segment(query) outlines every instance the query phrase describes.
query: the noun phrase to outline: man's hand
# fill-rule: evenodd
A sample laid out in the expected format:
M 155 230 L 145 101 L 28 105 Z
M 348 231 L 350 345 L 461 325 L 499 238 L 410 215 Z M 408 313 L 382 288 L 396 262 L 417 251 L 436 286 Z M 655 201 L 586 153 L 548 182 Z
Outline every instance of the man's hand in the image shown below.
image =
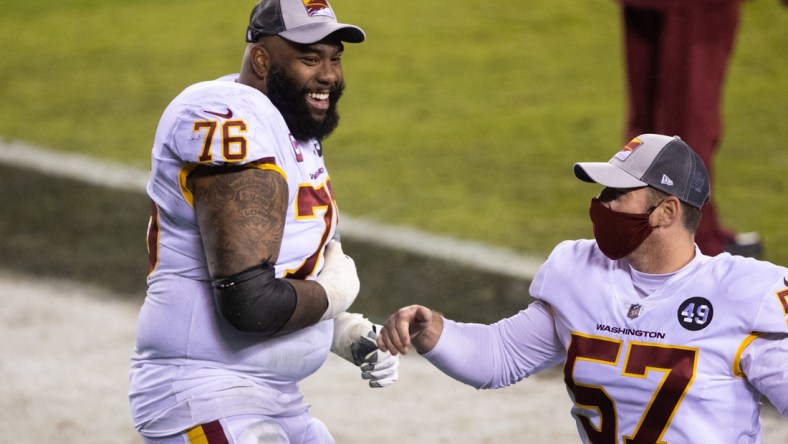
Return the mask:
M 343 253 L 341 245 L 338 241 L 333 240 L 328 243 L 325 252 L 325 264 L 315 280 L 324 288 L 328 301 L 328 307 L 321 320 L 330 319 L 345 311 L 351 306 L 359 292 L 360 284 L 353 259 Z
M 420 354 L 430 351 L 437 343 L 443 328 L 443 319 L 441 315 L 424 306 L 412 305 L 402 308 L 393 314 L 386 320 L 377 340 L 380 350 L 389 352 L 393 355 L 401 354 L 407 354 L 411 343 Z
M 378 349 L 376 342 L 377 333 L 380 328 L 359 314 L 343 312 L 334 318 L 334 335 L 332 341 L 331 351 L 346 360 L 361 368 L 362 374 L 362 379 L 369 381 L 369 386 L 373 388 L 385 387 L 394 383 L 398 378 L 399 357 Z
M 398 375 L 399 357 L 390 353 L 379 350 L 376 342 L 377 334 L 381 327 L 373 324 L 372 329 L 368 331 L 366 335 L 362 336 L 355 342 L 351 346 L 351 352 L 355 364 L 361 368 L 362 372 L 362 379 L 369 380 L 369 386 L 373 388 L 387 387 L 397 381 Z

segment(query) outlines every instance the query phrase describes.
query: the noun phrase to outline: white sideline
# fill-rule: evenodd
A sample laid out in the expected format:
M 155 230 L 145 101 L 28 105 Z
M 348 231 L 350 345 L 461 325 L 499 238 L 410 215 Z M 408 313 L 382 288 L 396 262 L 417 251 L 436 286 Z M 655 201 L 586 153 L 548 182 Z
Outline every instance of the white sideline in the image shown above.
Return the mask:
M 342 236 L 376 245 L 413 253 L 426 257 L 449 261 L 484 271 L 515 278 L 532 279 L 543 259 L 520 254 L 513 251 L 476 242 L 460 240 L 446 236 L 435 235 L 411 228 L 386 225 L 367 220 L 342 215 Z M 53 151 L 18 141 L 1 141 L 0 146 L 0 163 L 31 169 L 39 172 L 123 191 L 144 192 L 149 175 L 147 171 L 78 154 Z
M 0 426 L 12 443 L 138 444 L 142 441 L 133 429 L 128 400 L 128 372 L 135 339 L 135 323 L 140 301 L 129 301 L 109 294 L 103 289 L 72 281 L 11 273 L 0 270 L 0 293 L 3 297 L 3 308 L 0 312 L 0 379 Z M 463 442 L 516 442 L 519 436 L 529 435 L 536 442 L 573 442 L 577 435 L 568 409 L 571 404 L 558 374 L 552 371 L 506 390 L 478 392 L 443 375 L 424 359 L 412 354 L 402 359 L 399 382 L 385 389 L 369 389 L 358 369 L 332 354 L 321 369 L 300 384 L 313 415 L 325 423 L 340 444 L 370 443 L 370 429 L 376 444 Z

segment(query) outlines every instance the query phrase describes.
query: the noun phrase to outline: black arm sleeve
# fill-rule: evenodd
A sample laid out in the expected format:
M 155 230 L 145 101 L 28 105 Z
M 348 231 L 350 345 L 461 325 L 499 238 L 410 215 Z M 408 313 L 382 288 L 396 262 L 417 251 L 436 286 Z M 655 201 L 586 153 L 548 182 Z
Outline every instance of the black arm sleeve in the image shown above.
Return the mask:
M 236 329 L 241 332 L 259 334 L 265 336 L 271 336 L 280 331 L 290 319 L 296 307 L 297 296 L 294 288 L 286 280 L 276 278 L 273 264 L 264 263 L 227 278 L 220 279 L 213 281 L 214 297 L 217 308 L 222 317 Z

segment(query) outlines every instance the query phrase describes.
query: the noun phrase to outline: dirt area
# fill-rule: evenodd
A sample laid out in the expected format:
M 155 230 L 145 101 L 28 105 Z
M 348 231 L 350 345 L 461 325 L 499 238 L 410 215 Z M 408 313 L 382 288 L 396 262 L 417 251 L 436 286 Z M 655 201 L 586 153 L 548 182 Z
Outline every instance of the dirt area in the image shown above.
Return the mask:
M 6 431 L 0 441 L 18 444 L 49 442 L 92 444 L 141 442 L 132 427 L 126 398 L 128 360 L 133 344 L 137 303 L 108 296 L 105 291 L 66 281 L 51 281 L 0 273 L 0 292 L 4 306 L 0 314 L 0 394 L 0 429 Z M 401 381 L 386 389 L 369 389 L 355 367 L 333 356 L 321 370 L 304 382 L 303 389 L 312 405 L 313 414 L 325 422 L 340 443 L 370 443 L 381 444 L 410 442 L 441 443 L 551 442 L 556 444 L 578 442 L 573 420 L 568 415 L 569 399 L 556 372 L 548 372 L 504 390 L 480 392 L 447 378 L 417 356 L 407 356 L 401 364 Z M 764 411 L 765 444 L 788 443 L 788 420 L 779 417 L 772 408 Z

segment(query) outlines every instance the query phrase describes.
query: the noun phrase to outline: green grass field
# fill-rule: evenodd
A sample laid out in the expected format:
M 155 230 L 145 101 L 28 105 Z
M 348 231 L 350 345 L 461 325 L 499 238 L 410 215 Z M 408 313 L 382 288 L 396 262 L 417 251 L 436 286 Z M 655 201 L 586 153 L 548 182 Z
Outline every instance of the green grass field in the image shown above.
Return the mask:
M 624 102 L 619 14 L 613 0 L 539 0 L 525 3 L 460 1 L 449 4 L 411 0 L 396 2 L 332 0 L 340 20 L 363 26 L 368 35 L 367 43 L 347 46 L 344 62 L 348 88 L 340 108 L 344 123 L 324 144 L 340 204 L 346 214 L 489 243 L 544 257 L 561 239 L 591 236 L 586 206 L 597 189 L 574 179 L 570 165 L 577 160 L 607 160 L 622 144 Z M 243 2 L 78 0 L 55 2 L 0 0 L 0 136 L 53 148 L 84 153 L 146 168 L 153 134 L 162 109 L 182 89 L 192 83 L 237 71 L 244 46 L 244 31 L 253 0 Z M 718 160 L 716 196 L 726 222 L 743 231 L 757 230 L 765 237 L 766 259 L 788 265 L 787 205 L 788 153 L 783 145 L 788 138 L 788 11 L 775 0 L 746 1 L 739 38 L 726 89 L 726 132 Z

